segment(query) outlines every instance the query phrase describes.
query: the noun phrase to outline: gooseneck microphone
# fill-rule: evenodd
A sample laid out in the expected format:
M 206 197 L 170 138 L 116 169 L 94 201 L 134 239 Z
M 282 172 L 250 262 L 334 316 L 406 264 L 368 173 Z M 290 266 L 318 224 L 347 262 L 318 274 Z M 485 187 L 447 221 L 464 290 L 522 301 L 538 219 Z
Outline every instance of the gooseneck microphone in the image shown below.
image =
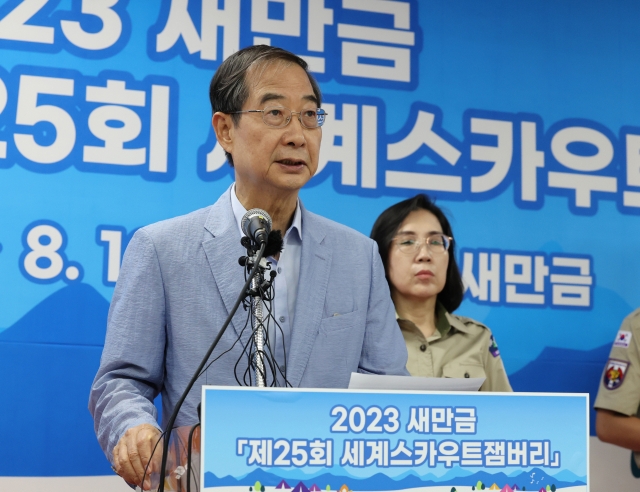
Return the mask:
M 258 208 L 254 208 L 246 212 L 241 221 L 241 227 L 244 234 L 252 240 L 258 247 L 267 242 L 272 226 L 272 219 L 266 211 Z
M 240 305 L 246 298 L 250 298 L 253 333 L 253 342 L 255 349 L 250 356 L 251 360 L 250 365 L 255 374 L 256 385 L 260 387 L 267 386 L 267 368 L 272 369 L 274 365 L 269 356 L 271 352 L 268 340 L 268 322 L 265 326 L 263 302 L 267 301 L 267 317 L 272 317 L 270 303 L 273 299 L 273 293 L 267 295 L 266 291 L 272 288 L 275 272 L 271 271 L 270 280 L 265 282 L 264 272 L 270 269 L 270 263 L 264 258 L 281 252 L 283 247 L 283 239 L 280 231 L 272 231 L 272 219 L 266 211 L 256 208 L 247 211 L 241 220 L 241 228 L 246 237 L 242 238 L 241 243 L 247 250 L 247 256 L 240 258 L 239 263 L 249 272 L 241 292 L 222 326 L 176 404 L 165 428 L 161 459 L 158 492 L 164 492 L 168 457 L 171 434 L 180 409 L 197 380 L 206 370 L 205 366 Z M 273 386 L 277 379 L 274 369 L 273 372 Z M 283 374 L 286 383 L 286 365 Z M 144 473 L 148 473 L 149 461 Z M 219 356 L 208 364 L 210 365 L 221 356 Z M 188 488 L 191 480 L 187 479 Z
M 220 330 L 204 356 L 188 384 L 180 397 L 176 403 L 172 413 L 167 422 L 165 430 L 156 444 L 158 445 L 163 436 L 162 451 L 159 479 L 158 492 L 165 492 L 165 484 L 167 461 L 169 454 L 170 437 L 180 409 L 190 391 L 193 387 L 198 379 L 203 373 L 204 368 L 210 357 L 226 330 L 238 308 L 247 295 L 249 285 L 253 283 L 254 278 L 261 268 L 261 262 L 264 255 L 266 244 L 262 244 L 253 259 L 253 266 L 248 276 L 240 293 Z M 149 459 L 144 474 L 148 474 L 148 468 L 151 463 L 151 459 Z M 190 483 L 189 478 L 186 482 Z M 144 484 L 144 475 L 142 482 Z
M 241 229 L 245 235 L 240 242 L 247 251 L 247 256 L 240 257 L 239 262 L 245 269 L 245 283 L 228 316 L 175 406 L 169 418 L 164 432 L 156 445 L 162 444 L 162 454 L 159 477 L 166 477 L 167 465 L 171 435 L 179 410 L 198 379 L 210 365 L 232 349 L 235 344 L 213 360 L 209 362 L 210 357 L 230 323 L 240 304 L 250 308 L 250 318 L 252 331 L 251 344 L 245 344 L 241 357 L 248 354 L 249 358 L 248 372 L 255 374 L 255 386 L 264 387 L 269 383 L 272 387 L 277 385 L 277 371 L 281 373 L 286 385 L 291 386 L 286 377 L 286 364 L 283 372 L 276 364 L 269 341 L 268 331 L 270 318 L 274 320 L 276 326 L 282 331 L 273 316 L 271 306 L 275 293 L 272 285 L 276 275 L 266 258 L 280 253 L 283 248 L 283 239 L 280 230 L 272 231 L 272 219 L 266 211 L 257 208 L 247 211 L 241 220 Z M 160 478 L 157 492 L 165 492 L 165 480 Z M 265 280 L 264 272 L 270 270 L 270 280 Z M 151 459 L 143 472 L 147 475 Z M 187 491 L 190 486 L 190 479 L 187 479 Z M 249 297 L 249 306 L 243 302 Z M 238 379 L 236 374 L 237 384 L 242 384 Z M 266 380 L 270 373 L 271 381 Z M 249 386 L 252 379 L 250 375 Z
M 263 304 L 263 299 L 259 292 L 259 287 L 264 280 L 260 270 L 257 275 L 252 279 L 251 288 L 256 294 L 252 296 L 252 312 L 256 322 L 256 329 L 253 336 L 256 348 L 253 361 L 255 366 L 256 384 L 259 387 L 265 387 L 266 383 L 265 376 L 264 345 L 265 341 L 266 329 L 264 325 Z M 272 224 L 272 219 L 266 211 L 256 208 L 248 211 L 243 217 L 241 222 L 241 226 L 244 233 L 251 241 L 254 245 L 259 246 L 264 253 L 267 244 Z

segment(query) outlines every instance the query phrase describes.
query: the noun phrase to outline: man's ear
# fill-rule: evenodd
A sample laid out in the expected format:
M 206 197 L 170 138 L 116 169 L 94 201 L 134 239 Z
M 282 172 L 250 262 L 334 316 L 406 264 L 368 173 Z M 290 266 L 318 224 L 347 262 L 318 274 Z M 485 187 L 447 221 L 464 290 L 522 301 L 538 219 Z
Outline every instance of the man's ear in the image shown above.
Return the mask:
M 233 143 L 233 135 L 234 125 L 231 115 L 219 112 L 216 112 L 212 118 L 212 124 L 216 137 L 217 141 L 226 152 L 232 153 Z

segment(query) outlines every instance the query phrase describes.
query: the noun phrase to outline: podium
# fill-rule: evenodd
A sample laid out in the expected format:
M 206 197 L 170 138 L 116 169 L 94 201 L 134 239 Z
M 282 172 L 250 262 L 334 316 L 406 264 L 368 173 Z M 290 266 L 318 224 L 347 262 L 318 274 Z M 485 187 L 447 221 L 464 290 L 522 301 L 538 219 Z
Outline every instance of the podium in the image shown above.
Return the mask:
M 587 394 L 559 394 L 344 390 L 213 387 L 202 389 L 202 429 L 179 428 L 174 431 L 165 486 L 166 491 L 233 492 L 407 491 L 411 489 L 423 491 L 518 490 L 587 492 L 589 488 L 588 455 L 589 399 Z M 188 449 L 193 454 L 188 467 Z

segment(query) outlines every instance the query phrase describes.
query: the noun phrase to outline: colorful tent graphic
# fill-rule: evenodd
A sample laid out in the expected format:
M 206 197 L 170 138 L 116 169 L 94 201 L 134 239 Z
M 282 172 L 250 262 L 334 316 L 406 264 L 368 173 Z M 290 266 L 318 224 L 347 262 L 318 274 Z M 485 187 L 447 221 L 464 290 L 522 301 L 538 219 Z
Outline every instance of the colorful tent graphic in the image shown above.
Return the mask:
M 507 483 L 501 490 L 501 492 L 513 492 L 513 490 Z
M 495 482 L 489 489 L 490 490 L 500 490 L 500 486 L 499 488 Z
M 276 486 L 276 489 L 283 490 L 287 490 L 291 489 L 291 488 L 284 479 Z
M 299 482 L 295 487 L 292 492 L 309 492 L 309 489 L 301 482 Z
M 315 484 L 313 484 L 309 489 L 310 492 L 320 492 L 321 489 Z

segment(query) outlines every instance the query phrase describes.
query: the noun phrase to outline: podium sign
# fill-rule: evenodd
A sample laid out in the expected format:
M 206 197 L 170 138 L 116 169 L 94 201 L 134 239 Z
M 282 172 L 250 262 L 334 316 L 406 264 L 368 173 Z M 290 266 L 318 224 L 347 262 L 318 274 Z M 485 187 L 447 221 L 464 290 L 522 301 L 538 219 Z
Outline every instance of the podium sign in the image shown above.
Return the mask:
M 588 491 L 588 394 L 553 394 L 367 391 L 235 388 L 234 387 L 203 387 L 201 491 L 280 491 L 303 492 L 324 490 L 339 491 L 398 491 L 408 489 L 443 492 L 475 490 Z

